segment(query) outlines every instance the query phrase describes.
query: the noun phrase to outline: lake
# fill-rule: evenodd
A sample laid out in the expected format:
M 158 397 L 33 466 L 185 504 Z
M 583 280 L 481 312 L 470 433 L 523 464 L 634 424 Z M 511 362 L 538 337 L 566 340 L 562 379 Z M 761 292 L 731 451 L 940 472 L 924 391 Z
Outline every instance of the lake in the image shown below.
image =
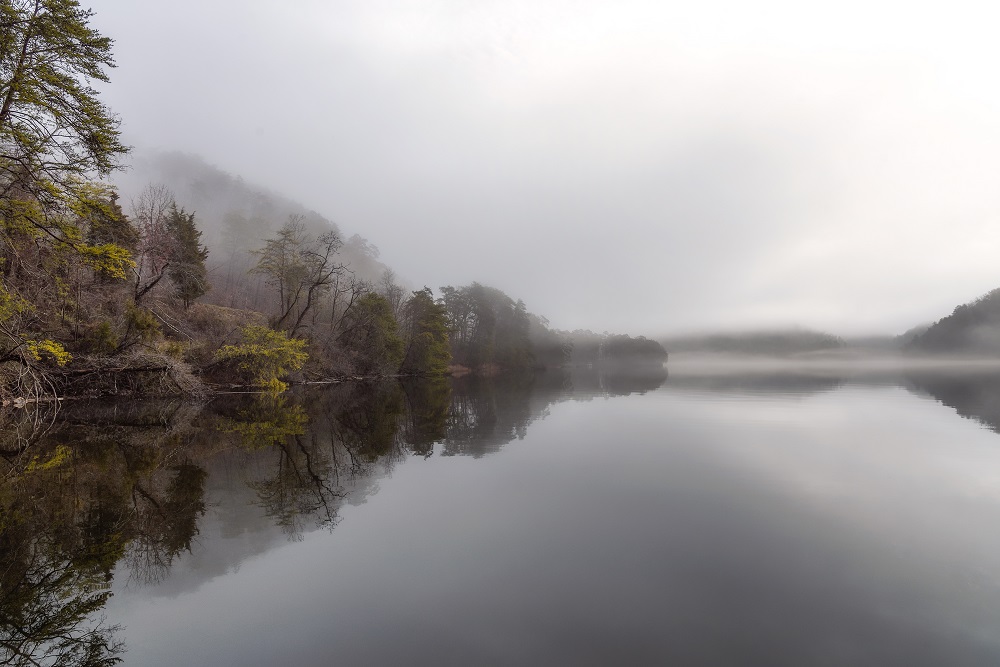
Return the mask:
M 66 403 L 57 414 L 45 406 L 8 415 L 0 521 L 0 630 L 6 662 L 88 664 L 118 655 L 126 665 L 553 665 L 664 664 L 697 665 L 997 665 L 1000 654 L 1000 374 L 931 372 L 803 373 L 681 374 L 656 370 L 641 373 L 553 372 L 532 376 L 300 388 L 283 396 L 227 395 L 199 405 L 170 401 Z

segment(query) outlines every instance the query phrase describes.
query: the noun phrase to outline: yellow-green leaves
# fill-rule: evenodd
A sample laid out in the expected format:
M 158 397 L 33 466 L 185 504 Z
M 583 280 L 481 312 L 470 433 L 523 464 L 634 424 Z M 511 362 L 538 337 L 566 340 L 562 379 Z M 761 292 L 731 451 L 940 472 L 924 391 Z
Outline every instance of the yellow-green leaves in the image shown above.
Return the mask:
M 9 291 L 6 286 L 0 283 L 0 322 L 5 321 L 17 314 L 30 310 L 31 304 L 27 301 L 16 294 Z
M 63 366 L 72 360 L 72 355 L 64 349 L 60 343 L 47 339 L 40 340 L 30 340 L 26 342 L 26 348 L 31 357 L 38 361 L 47 360 L 51 361 L 60 366 Z
M 127 249 L 112 243 L 107 243 L 95 246 L 80 244 L 76 247 L 84 263 L 100 274 L 119 279 L 126 279 L 128 269 L 137 266 L 131 254 Z
M 266 327 L 250 325 L 242 329 L 244 343 L 236 345 L 225 345 L 214 354 L 217 361 L 233 361 L 250 381 L 271 391 L 277 393 L 285 390 L 288 386 L 280 379 L 289 372 L 301 369 L 308 357 L 305 347 L 306 341 L 299 339 L 290 339 L 285 332 L 274 331 Z

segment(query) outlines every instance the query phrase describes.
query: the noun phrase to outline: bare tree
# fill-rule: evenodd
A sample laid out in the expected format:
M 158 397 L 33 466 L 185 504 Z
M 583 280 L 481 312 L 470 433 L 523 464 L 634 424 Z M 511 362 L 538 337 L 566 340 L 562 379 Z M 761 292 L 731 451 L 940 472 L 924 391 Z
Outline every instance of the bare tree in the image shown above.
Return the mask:
M 294 337 L 305 326 L 306 318 L 348 271 L 337 259 L 337 254 L 342 245 L 340 237 L 332 230 L 313 238 L 307 234 L 301 216 L 290 216 L 274 238 L 267 240 L 264 248 L 253 252 L 258 258 L 257 264 L 250 272 L 266 275 L 266 282 L 278 289 L 279 311 L 274 319 L 274 327 L 287 329 Z
M 136 265 L 134 269 L 134 300 L 137 304 L 149 292 L 167 275 L 173 253 L 173 241 L 167 225 L 171 211 L 176 205 L 173 193 L 163 184 L 149 184 L 131 204 L 132 217 L 140 232 L 140 239 L 135 259 Z
M 397 321 L 401 321 L 405 292 L 404 288 L 397 283 L 397 275 L 391 269 L 386 268 L 381 275 L 377 292 L 388 301 L 392 309 L 393 315 Z

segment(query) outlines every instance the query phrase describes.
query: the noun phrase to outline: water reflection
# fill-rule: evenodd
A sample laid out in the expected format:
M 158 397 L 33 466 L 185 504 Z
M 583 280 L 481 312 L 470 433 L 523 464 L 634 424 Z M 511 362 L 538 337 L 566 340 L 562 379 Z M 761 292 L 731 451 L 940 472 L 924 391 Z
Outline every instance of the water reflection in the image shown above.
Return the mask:
M 952 408 L 961 416 L 978 422 L 995 432 L 1000 433 L 1000 374 L 989 372 L 971 374 L 939 373 L 910 373 L 906 378 L 906 386 L 912 390 L 931 396 L 943 404 Z
M 100 613 L 108 599 L 115 565 L 122 562 L 136 581 L 155 582 L 162 578 L 178 555 L 189 549 L 205 507 L 202 500 L 205 472 L 194 460 L 199 446 L 191 439 L 193 409 L 182 404 L 151 403 L 141 406 L 98 404 L 68 406 L 60 415 L 53 414 L 51 406 L 35 406 L 10 417 L 4 432 L 3 483 L 0 487 L 0 644 L 8 664 L 115 664 L 123 648 L 116 627 L 104 624 Z
M 124 654 L 123 630 L 102 620 L 112 586 L 173 588 L 167 584 L 187 562 L 188 586 L 198 586 L 221 573 L 234 571 L 250 554 L 266 552 L 282 541 L 303 539 L 312 531 L 334 529 L 347 505 L 364 502 L 407 457 L 487 457 L 526 435 L 533 422 L 546 416 L 555 403 L 662 391 L 721 395 L 814 396 L 848 385 L 884 386 L 887 377 L 777 376 L 667 376 L 665 371 L 576 369 L 535 375 L 338 385 L 292 392 L 284 396 L 228 395 L 200 405 L 173 401 L 67 403 L 58 413 L 49 406 L 37 406 L 6 415 L 0 434 L 0 656 L 5 664 L 112 664 Z M 983 373 L 975 376 L 908 375 L 890 382 L 933 398 L 1000 432 L 1000 376 Z M 243 541 L 231 549 L 213 536 L 211 551 L 198 546 L 208 532 Z
M 844 385 L 848 380 L 843 377 L 831 374 L 817 374 L 786 372 L 775 374 L 754 373 L 750 374 L 673 374 L 667 384 L 668 389 L 681 391 L 686 393 L 701 392 L 739 396 L 770 396 L 778 398 L 804 397 L 832 391 Z M 873 381 L 869 378 L 862 381 L 866 383 Z
M 125 574 L 131 586 L 155 584 L 164 580 L 178 556 L 190 552 L 206 509 L 206 488 L 210 483 L 224 503 L 251 492 L 252 504 L 287 535 L 297 539 L 311 529 L 336 526 L 343 503 L 360 500 L 409 453 L 430 457 L 439 443 L 443 455 L 483 456 L 524 435 L 530 422 L 544 413 L 549 403 L 570 396 L 570 383 L 562 373 L 539 377 L 418 381 L 339 385 L 278 396 L 228 394 L 203 405 L 172 401 L 117 402 L 69 402 L 58 412 L 53 405 L 39 405 L 1 415 L 0 446 L 3 480 L 0 490 L 0 645 L 4 664 L 114 664 L 123 650 L 118 628 L 104 624 L 101 616 L 116 572 Z M 236 504 L 220 511 L 236 534 L 262 528 Z

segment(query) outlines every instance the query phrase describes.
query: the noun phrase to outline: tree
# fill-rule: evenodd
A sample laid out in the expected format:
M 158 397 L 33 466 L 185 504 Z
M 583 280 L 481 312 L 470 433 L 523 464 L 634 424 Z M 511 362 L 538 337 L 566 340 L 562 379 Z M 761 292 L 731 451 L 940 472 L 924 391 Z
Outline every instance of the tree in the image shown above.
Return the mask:
M 443 305 L 435 302 L 431 290 L 426 287 L 421 290 L 415 291 L 405 305 L 404 313 L 407 329 L 407 346 L 401 369 L 402 373 L 418 375 L 440 375 L 446 373 L 451 357 L 450 353 L 447 323 L 447 311 Z
M 386 268 L 380 276 L 377 292 L 389 302 L 394 316 L 398 321 L 402 318 L 405 292 L 404 288 L 399 285 L 396 281 L 397 277 L 393 270 Z
M 523 301 L 515 301 L 499 289 L 475 283 L 464 287 L 442 287 L 442 302 L 447 312 L 451 341 L 452 353 L 458 363 L 472 367 L 495 364 L 509 368 L 526 367 L 534 363 L 529 335 L 530 319 Z
M 185 310 L 189 307 L 193 300 L 206 293 L 209 288 L 205 263 L 209 253 L 208 249 L 200 243 L 202 232 L 197 229 L 194 218 L 194 213 L 187 214 L 183 209 L 178 209 L 175 203 L 171 209 L 166 225 L 167 230 L 172 243 L 172 256 L 168 274 L 174 285 L 175 295 L 182 300 Z
M 81 202 L 81 215 L 86 227 L 85 241 L 91 245 L 114 244 L 126 249 L 134 254 L 140 238 L 139 231 L 124 214 L 118 202 L 118 194 L 113 189 L 96 184 L 90 184 L 90 188 L 94 191 L 94 195 Z
M 404 346 L 397 332 L 397 323 L 393 317 L 391 305 L 386 298 L 372 292 L 362 296 L 347 317 L 347 326 L 344 332 L 340 335 L 339 340 L 355 358 L 355 368 L 362 374 L 380 375 L 389 372 L 396 372 L 403 358 Z
M 129 149 L 120 142 L 119 121 L 99 100 L 89 81 L 109 81 L 105 69 L 115 67 L 111 53 L 112 41 L 86 25 L 94 13 L 80 8 L 77 0 L 10 0 L 0 3 L 0 216 L 6 229 L 26 231 L 45 241 L 71 247 L 96 259 L 110 260 L 124 269 L 129 257 L 116 252 L 116 244 L 88 245 L 64 213 L 90 198 L 85 189 L 89 176 L 105 177 L 118 167 L 118 161 Z
M 136 264 L 133 268 L 134 280 L 134 300 L 137 304 L 166 276 L 173 254 L 173 245 L 167 222 L 171 212 L 176 206 L 173 193 L 163 184 L 149 184 L 131 204 L 132 216 L 138 226 L 139 238 L 136 260 Z
M 324 233 L 315 239 L 307 234 L 301 216 L 290 216 L 289 221 L 282 226 L 276 237 L 266 241 L 264 248 L 253 252 L 258 258 L 257 264 L 250 272 L 264 274 L 268 283 L 277 288 L 280 306 L 278 315 L 273 319 L 274 326 L 288 331 L 294 336 L 306 326 L 306 318 L 339 278 L 346 273 L 346 268 L 335 260 L 342 243 L 339 237 L 333 230 Z
M 109 289 L 115 281 L 125 279 L 134 264 L 128 246 L 128 230 L 106 188 L 88 181 L 110 175 L 128 149 L 120 142 L 119 121 L 100 101 L 90 81 L 108 81 L 106 71 L 113 66 L 110 41 L 88 25 L 92 12 L 80 8 L 77 0 L 5 0 L 0 3 L 0 274 L 0 338 L 6 348 L 0 350 L 0 362 L 18 363 L 26 373 L 18 373 L 20 391 L 48 391 L 53 387 L 41 362 L 48 355 L 59 364 L 69 359 L 58 341 L 47 338 L 59 326 L 75 326 L 83 316 L 78 302 L 71 305 L 70 293 L 82 294 L 80 266 L 90 268 Z M 57 323 L 50 316 L 57 311 L 61 317 Z

